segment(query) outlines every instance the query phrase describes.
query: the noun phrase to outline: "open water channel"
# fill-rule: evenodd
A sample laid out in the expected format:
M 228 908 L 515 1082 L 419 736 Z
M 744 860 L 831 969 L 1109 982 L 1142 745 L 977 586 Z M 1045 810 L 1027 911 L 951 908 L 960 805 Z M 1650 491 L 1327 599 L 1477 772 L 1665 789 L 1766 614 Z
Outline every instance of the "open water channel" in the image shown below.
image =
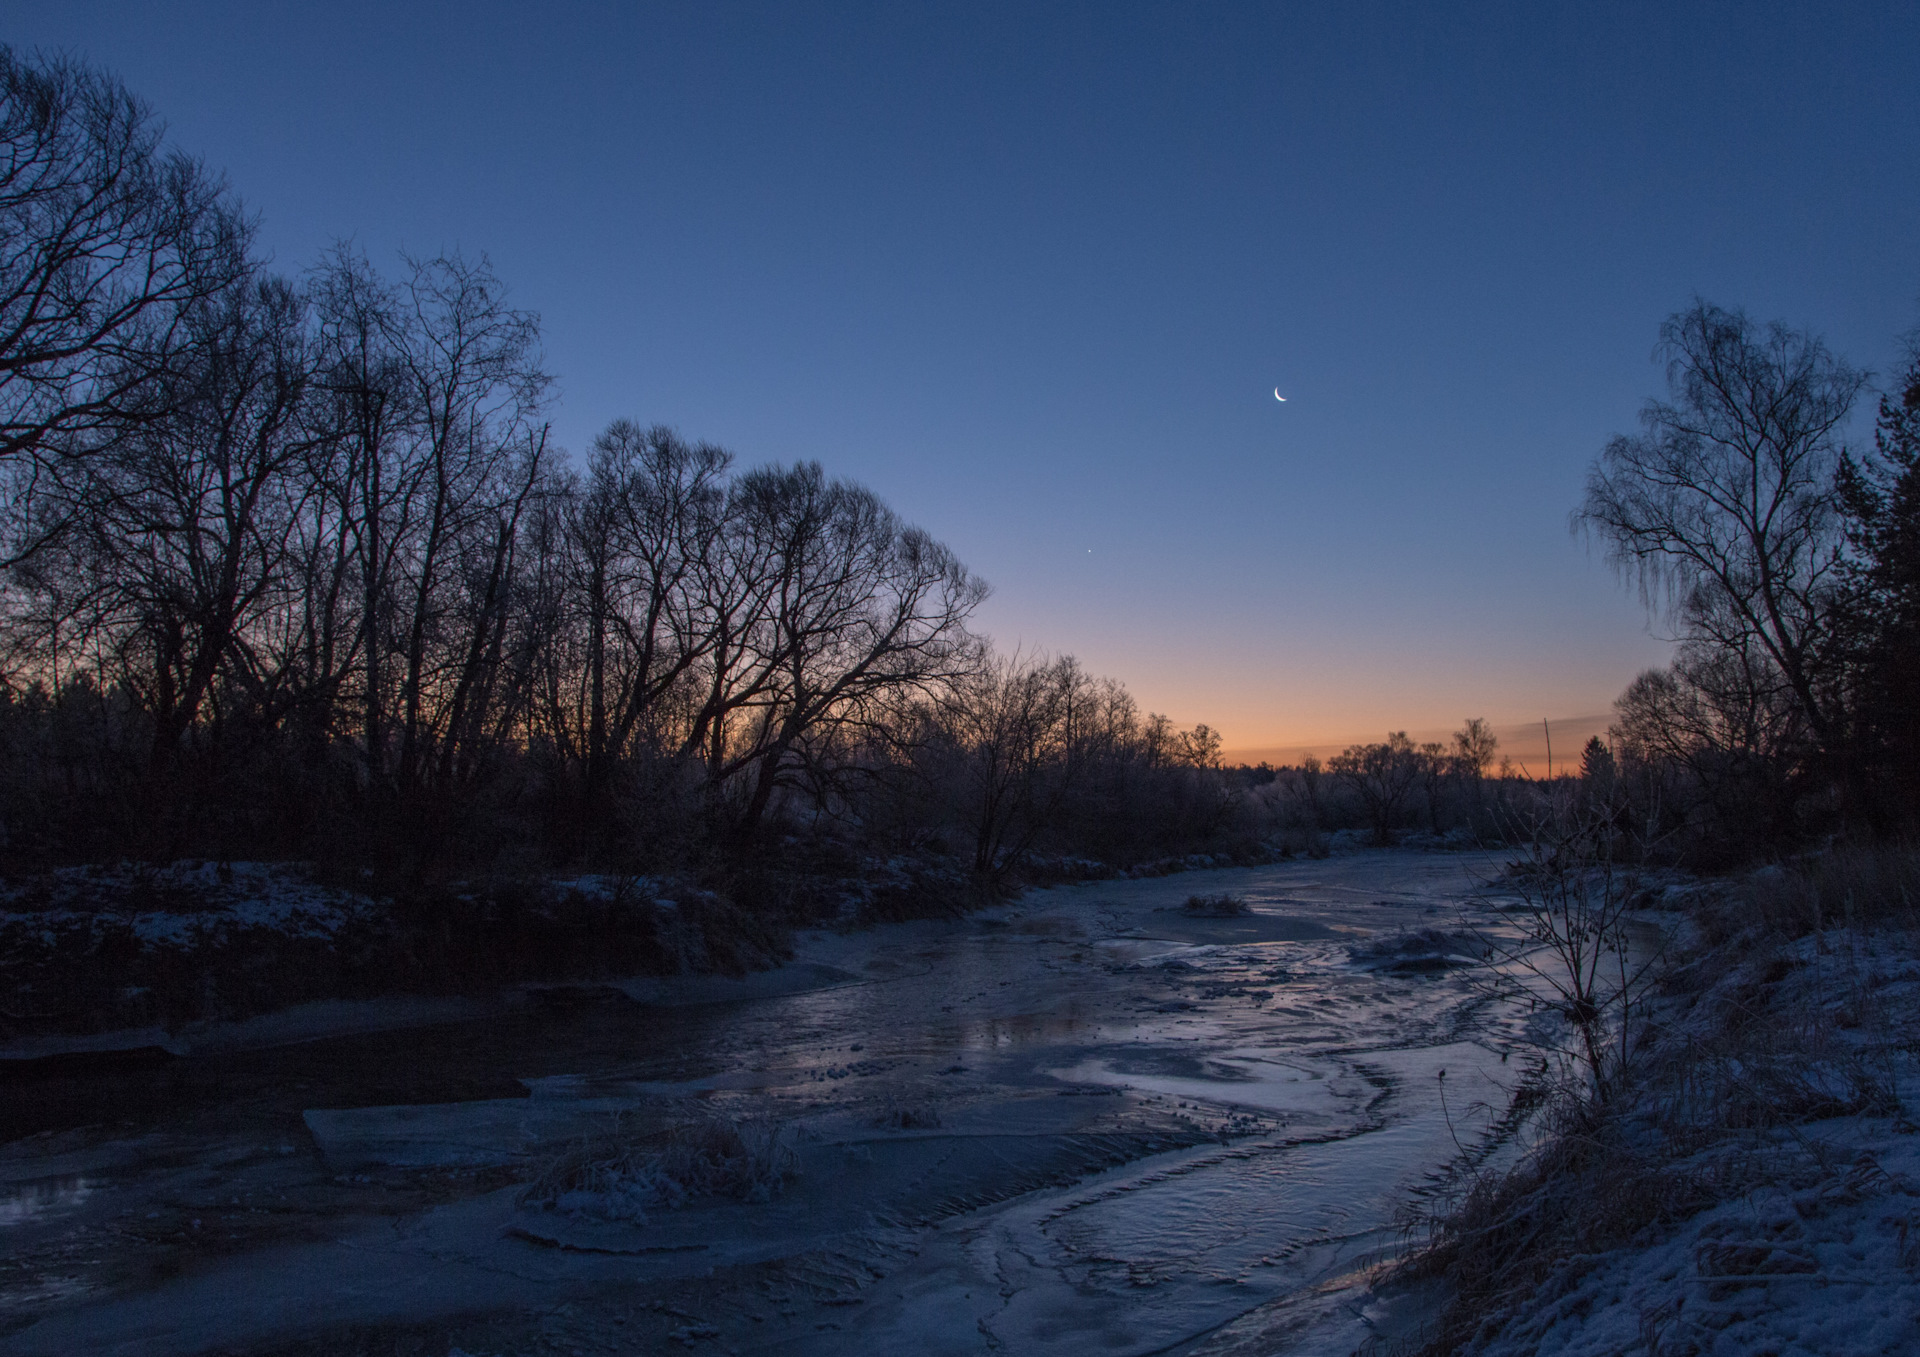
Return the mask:
M 789 967 L 743 980 L 689 979 L 538 991 L 464 1007 L 315 1010 L 309 1028 L 254 1025 L 151 1069 L 39 1079 L 6 1087 L 0 1167 L 0 1351 L 19 1354 L 411 1352 L 502 1356 L 555 1352 L 1177 1354 L 1342 1353 L 1408 1322 L 1410 1302 L 1370 1291 L 1371 1270 L 1403 1244 L 1406 1207 L 1450 1160 L 1483 1147 L 1520 1074 L 1515 1007 L 1494 997 L 1477 968 L 1409 954 L 1387 965 L 1366 946 L 1424 927 L 1453 928 L 1500 863 L 1491 856 L 1371 852 L 1317 861 L 1058 887 L 964 919 L 805 936 Z M 580 1196 L 567 1211 L 521 1200 L 527 1177 L 578 1147 L 705 1119 L 779 1129 L 797 1171 L 769 1200 L 708 1199 L 638 1211 Z M 1243 896 L 1254 912 L 1238 918 L 1188 918 L 1180 903 L 1213 891 Z

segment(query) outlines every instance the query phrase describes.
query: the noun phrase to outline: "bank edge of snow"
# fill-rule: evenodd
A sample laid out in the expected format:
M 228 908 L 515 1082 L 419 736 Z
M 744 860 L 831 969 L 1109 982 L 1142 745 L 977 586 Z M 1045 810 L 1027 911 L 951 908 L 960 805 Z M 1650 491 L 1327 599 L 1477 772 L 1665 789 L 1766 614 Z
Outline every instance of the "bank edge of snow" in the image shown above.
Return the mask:
M 1711 1170 L 1730 1154 L 1750 1155 L 1747 1190 L 1694 1215 L 1648 1243 L 1567 1258 L 1493 1339 L 1467 1349 L 1485 1357 L 1598 1357 L 1626 1352 L 1848 1357 L 1920 1351 L 1920 1133 L 1911 1089 L 1919 1069 L 1910 1035 L 1920 1028 L 1920 939 L 1911 934 L 1833 929 L 1755 957 L 1720 976 L 1693 1011 L 1703 1023 L 1716 1002 L 1738 1002 L 1768 971 L 1789 968 L 1765 1002 L 1770 1016 L 1790 1015 L 1818 1032 L 1827 1051 L 1801 1061 L 1797 1073 L 1810 1087 L 1839 1086 L 1869 1065 L 1899 1111 L 1839 1117 L 1757 1133 L 1750 1140 L 1719 1144 L 1669 1165 L 1674 1171 Z M 1666 1039 L 1688 1037 L 1684 1020 Z
M 1828 1154 L 1853 1157 L 1842 1166 L 1820 1164 L 1816 1156 L 1783 1148 L 1799 1174 L 1784 1165 L 1778 1180 L 1689 1219 L 1678 1231 L 1656 1245 L 1571 1259 L 1531 1308 L 1482 1350 L 1486 1354 L 1539 1354 L 1543 1357 L 1593 1357 L 1630 1351 L 1850 1356 L 1912 1352 L 1920 1341 L 1920 1282 L 1914 1274 L 1916 1198 L 1920 1198 L 1920 1148 L 1913 1133 L 1885 1120 L 1851 1119 L 1804 1128 Z
M 327 938 L 377 906 L 371 897 L 316 883 L 299 864 L 259 862 L 216 863 L 191 859 L 159 868 L 127 863 L 63 868 L 0 887 L 0 925 L 34 929 L 50 945 L 62 930 L 79 927 L 122 926 L 143 945 L 180 948 L 201 945 L 220 934 L 245 929 L 270 929 L 294 937 Z
M 0 943 L 19 953 L 64 947 L 86 949 L 121 938 L 146 955 L 192 957 L 241 941 L 332 946 L 351 925 L 378 928 L 392 903 L 358 891 L 319 883 L 304 863 L 188 860 L 162 865 L 127 862 L 66 867 L 0 883 Z M 498 1006 L 497 999 L 399 993 L 379 996 L 312 999 L 246 1017 L 199 1019 L 171 1027 L 150 1023 L 91 1032 L 39 1032 L 0 1040 L 0 1062 L 25 1062 L 57 1057 L 159 1051 L 174 1056 L 273 1046 L 314 1039 L 463 1020 Z M 547 882 L 554 894 L 629 901 L 669 916 L 678 908 L 670 883 L 654 879 L 582 875 Z
M 287 862 L 229 862 L 187 860 L 163 866 L 126 863 L 59 868 L 32 879 L 0 884 L 0 927 L 28 927 L 52 944 L 60 930 L 75 927 L 121 926 L 144 945 L 177 948 L 204 946 L 227 934 L 250 929 L 272 930 L 294 938 L 330 939 L 349 923 L 376 915 L 385 903 L 366 894 L 316 882 L 306 864 Z M 670 883 L 652 878 L 584 874 L 550 879 L 546 886 L 556 894 L 576 894 L 590 899 L 643 901 L 656 909 L 671 911 L 677 907 Z

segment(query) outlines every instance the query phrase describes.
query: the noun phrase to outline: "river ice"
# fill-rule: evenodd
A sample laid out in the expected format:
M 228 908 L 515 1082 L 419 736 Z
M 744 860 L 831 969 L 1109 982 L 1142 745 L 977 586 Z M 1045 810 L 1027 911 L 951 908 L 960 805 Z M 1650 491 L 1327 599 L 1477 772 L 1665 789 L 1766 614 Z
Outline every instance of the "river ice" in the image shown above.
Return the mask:
M 718 1353 L 1159 1353 L 1348 1352 L 1396 1314 L 1368 1285 L 1369 1270 L 1401 1246 L 1404 1205 L 1452 1158 L 1479 1145 L 1520 1071 L 1505 1061 L 1520 1019 L 1453 957 L 1423 968 L 1368 964 L 1367 942 L 1452 923 L 1499 862 L 1487 856 L 1363 853 L 1321 861 L 1052 888 L 962 920 L 803 937 L 795 962 L 770 976 L 551 989 L 440 1025 L 243 1050 L 217 1044 L 162 1071 L 50 1083 L 0 1154 L 0 1339 L 9 1353 L 268 1351 L 350 1330 L 369 1342 L 391 1328 L 438 1352 L 651 1351 L 666 1341 Z M 698 1114 L 784 1128 L 799 1167 L 786 1190 L 766 1201 L 709 1200 L 643 1211 L 556 1209 L 521 1203 L 521 1182 L 585 1137 L 681 1119 Z M 1191 893 L 1242 895 L 1253 913 L 1218 920 L 1179 913 Z

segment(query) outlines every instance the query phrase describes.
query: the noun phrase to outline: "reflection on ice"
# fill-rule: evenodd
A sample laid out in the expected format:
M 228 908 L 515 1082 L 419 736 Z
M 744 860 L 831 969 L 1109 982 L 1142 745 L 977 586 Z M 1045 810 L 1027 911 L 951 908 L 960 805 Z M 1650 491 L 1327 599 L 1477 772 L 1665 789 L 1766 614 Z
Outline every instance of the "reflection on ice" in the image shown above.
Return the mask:
M 1100 940 L 1093 944 L 1097 950 L 1117 964 L 1137 964 L 1192 950 L 1191 944 L 1156 938 L 1113 938 Z
M 1002 1017 L 992 1017 L 960 1023 L 955 1046 L 968 1050 L 996 1050 L 1043 1044 L 1099 1042 L 1108 1039 L 1105 1027 L 1073 1014 L 1024 1013 Z
M 1092 1056 L 1071 1067 L 1050 1071 L 1067 1082 L 1105 1084 L 1181 1100 L 1198 1100 L 1222 1107 L 1248 1108 L 1279 1116 L 1296 1117 L 1311 1113 L 1334 1114 L 1366 1096 L 1365 1084 L 1338 1061 L 1278 1060 L 1260 1052 L 1223 1051 L 1205 1060 L 1171 1062 L 1148 1051 L 1130 1055 Z M 1193 1067 L 1191 1073 L 1178 1069 L 1180 1063 Z
M 0 1228 L 19 1225 L 55 1212 L 78 1207 L 100 1186 L 84 1177 L 70 1176 L 13 1185 L 0 1190 Z

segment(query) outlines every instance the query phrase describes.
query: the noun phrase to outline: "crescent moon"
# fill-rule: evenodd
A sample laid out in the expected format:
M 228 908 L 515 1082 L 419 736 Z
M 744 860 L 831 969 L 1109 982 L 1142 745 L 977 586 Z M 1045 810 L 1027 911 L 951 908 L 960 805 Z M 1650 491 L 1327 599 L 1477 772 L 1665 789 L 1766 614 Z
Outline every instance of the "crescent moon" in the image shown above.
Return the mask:
M 1273 393 L 1276 400 L 1284 403 L 1287 399 L 1280 394 L 1276 386 Z

